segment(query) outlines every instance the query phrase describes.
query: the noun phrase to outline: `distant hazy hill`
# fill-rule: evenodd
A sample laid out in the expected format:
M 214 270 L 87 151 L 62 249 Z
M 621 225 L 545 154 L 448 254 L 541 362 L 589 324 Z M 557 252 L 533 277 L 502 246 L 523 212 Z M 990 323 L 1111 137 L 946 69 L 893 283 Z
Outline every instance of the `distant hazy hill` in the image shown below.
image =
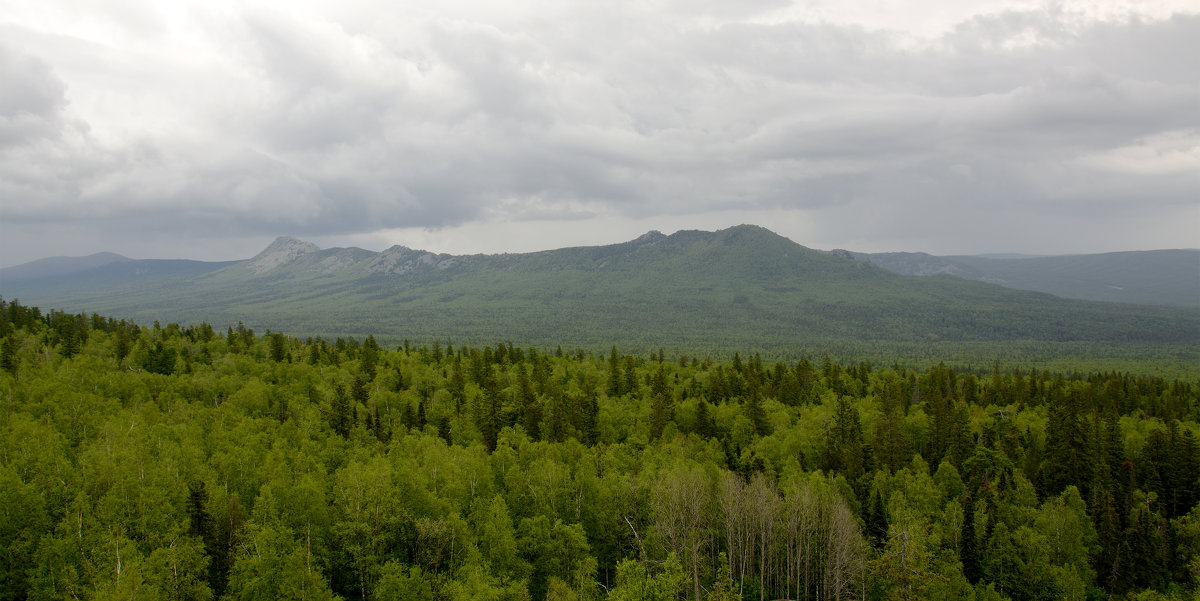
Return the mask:
M 1045 292 L 1069 298 L 1129 303 L 1200 307 L 1200 250 L 1155 250 L 1084 255 L 1027 257 L 937 256 L 920 253 L 853 253 L 889 271 L 905 275 L 925 276 L 942 274 L 998 284 L 1008 287 Z
M 134 260 L 111 253 L 100 253 L 83 257 L 57 257 L 40 260 L 0 270 L 0 293 L 6 298 L 19 298 L 69 299 L 96 294 L 104 295 L 144 286 L 158 287 L 220 269 L 238 262 L 213 262 L 182 260 Z M 120 298 L 111 298 L 104 306 L 114 303 L 119 306 Z
M 0 281 L 10 281 L 55 278 L 74 274 L 110 264 L 133 261 L 134 260 L 111 252 L 102 252 L 82 257 L 68 257 L 64 256 L 44 258 L 20 265 L 8 268 L 0 269 Z
M 522 254 L 454 256 L 396 247 L 378 253 L 355 248 L 322 249 L 294 238 L 280 238 L 253 259 L 229 264 L 191 265 L 193 271 L 122 278 L 79 273 L 50 285 L 10 280 L 0 271 L 0 295 L 43 306 L 163 321 L 234 323 L 304 335 L 347 335 L 479 343 L 510 341 L 521 344 L 597 347 L 612 344 L 649 349 L 662 346 L 700 352 L 740 349 L 793 349 L 852 348 L 861 351 L 894 344 L 912 350 L 939 343 L 990 344 L 1009 341 L 1086 342 L 1108 344 L 1195 344 L 1200 338 L 1200 310 L 1085 302 L 950 277 L 915 278 L 897 275 L 848 254 L 814 251 L 759 227 L 740 226 L 716 232 L 684 231 L 668 236 L 654 231 L 627 243 Z

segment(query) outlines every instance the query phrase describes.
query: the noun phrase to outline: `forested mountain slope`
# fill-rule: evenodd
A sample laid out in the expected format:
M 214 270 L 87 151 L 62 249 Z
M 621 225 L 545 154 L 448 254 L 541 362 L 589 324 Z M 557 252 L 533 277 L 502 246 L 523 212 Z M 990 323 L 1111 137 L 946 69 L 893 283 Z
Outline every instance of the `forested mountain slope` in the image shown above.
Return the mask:
M 920 276 L 951 275 L 966 279 L 994 283 L 1013 288 L 1044 292 L 1068 298 L 1101 301 L 1191 307 L 1200 307 L 1200 250 L 1161 250 L 1061 256 L 999 258 L 974 256 L 935 256 L 924 253 L 854 253 L 859 257 L 895 273 Z
M 79 311 L 112 312 L 148 321 L 235 323 L 305 334 L 375 336 L 385 339 L 479 343 L 506 338 L 521 344 L 561 344 L 595 349 L 614 342 L 645 351 L 659 346 L 717 351 L 750 348 L 767 350 L 800 349 L 860 354 L 875 349 L 896 348 L 895 356 L 940 343 L 983 345 L 995 357 L 995 345 L 1016 342 L 1042 344 L 1087 343 L 1138 350 L 1123 352 L 1145 354 L 1146 344 L 1171 349 L 1162 353 L 1193 353 L 1200 338 L 1200 310 L 1080 302 L 949 277 L 919 278 L 898 276 L 860 260 L 811 250 L 761 228 L 742 226 L 716 232 L 683 231 L 666 237 L 656 231 L 624 244 L 564 249 L 529 254 L 450 256 L 396 247 L 377 253 L 355 248 L 322 249 L 297 239 L 281 238 L 255 258 L 194 275 L 132 281 L 113 278 L 110 286 L 84 286 L 76 292 L 29 288 L 3 281 L 3 296 Z
M 322 340 L 199 325 L 140 327 L 125 320 L 51 312 L 0 302 L 0 599 L 349 600 L 519 601 L 848 599 L 1007 600 L 1089 599 L 1183 601 L 1195 598 L 1200 571 L 1200 390 L 1196 383 L 1117 373 L 1053 373 L 1001 367 L 978 373 L 937 366 L 919 371 L 817 359 L 771 364 L 752 354 L 717 363 L 702 356 L 544 351 L 506 345 L 382 348 L 373 338 Z

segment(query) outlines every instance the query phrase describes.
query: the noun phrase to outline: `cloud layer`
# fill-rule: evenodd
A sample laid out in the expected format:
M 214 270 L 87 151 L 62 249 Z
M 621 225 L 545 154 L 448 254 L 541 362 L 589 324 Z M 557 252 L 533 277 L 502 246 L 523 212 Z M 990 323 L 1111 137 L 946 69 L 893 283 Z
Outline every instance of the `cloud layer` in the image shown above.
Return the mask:
M 771 1 L 711 4 L 667 1 L 652 3 L 472 3 L 299 2 L 285 10 L 252 3 L 113 3 L 101 12 L 92 3 L 0 4 L 9 21 L 0 24 L 0 231 L 4 265 L 47 255 L 109 250 L 210 258 L 245 256 L 281 233 L 326 240 L 420 241 L 451 246 L 469 230 L 479 248 L 525 250 L 542 231 L 547 246 L 620 240 L 644 225 L 763 223 L 805 244 L 883 250 L 1067 252 L 1194 245 L 1200 214 L 1200 62 L 1200 14 L 1163 4 L 1148 14 L 1137 5 L 997 2 L 974 5 L 923 3 L 925 14 L 900 11 L 890 2 L 864 11 Z

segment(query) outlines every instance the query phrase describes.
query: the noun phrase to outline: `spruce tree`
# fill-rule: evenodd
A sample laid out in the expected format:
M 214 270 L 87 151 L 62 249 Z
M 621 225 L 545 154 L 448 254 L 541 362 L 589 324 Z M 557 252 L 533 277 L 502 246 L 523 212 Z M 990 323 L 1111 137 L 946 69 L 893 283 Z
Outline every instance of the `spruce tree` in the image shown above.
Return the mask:
M 369 399 L 369 393 L 364 378 L 360 375 L 356 375 L 352 383 L 351 396 L 356 403 L 366 406 Z
M 285 357 L 285 338 L 283 334 L 277 333 L 269 333 L 269 355 L 271 360 L 275 362 L 282 362 Z
M 1127 553 L 1123 562 L 1126 567 L 1126 572 L 1121 582 L 1125 591 L 1146 588 L 1161 588 L 1168 580 L 1167 544 L 1165 540 L 1166 522 L 1155 509 L 1158 501 L 1153 493 L 1143 494 L 1139 491 L 1136 495 L 1129 516 L 1124 538 L 1127 545 Z
M 608 364 L 607 392 L 609 397 L 615 397 L 620 395 L 622 391 L 621 380 L 621 375 L 616 346 L 614 345 L 611 349 Z
M 465 400 L 465 395 L 466 379 L 462 365 L 461 357 L 456 355 L 448 386 L 449 391 L 454 404 L 455 414 L 460 416 Z
M 1123 536 L 1113 497 L 1110 491 L 1101 479 L 1097 478 L 1093 484 L 1089 508 L 1097 535 L 1098 551 L 1094 557 L 1093 566 L 1097 575 L 1098 583 L 1110 590 L 1116 590 L 1122 580 L 1123 570 L 1120 551 L 1123 540 Z
M 978 544 L 975 525 L 975 506 L 973 494 L 969 494 L 964 497 L 964 503 L 963 507 L 964 517 L 961 528 L 960 539 L 960 557 L 964 577 L 972 584 L 978 581 L 981 575 L 981 568 L 979 559 Z
M 1091 479 L 1091 463 L 1087 456 L 1086 431 L 1082 416 L 1082 393 L 1077 389 L 1064 391 L 1062 382 L 1056 382 L 1047 409 L 1048 415 L 1044 467 L 1042 474 L 1043 493 L 1047 495 L 1057 495 L 1069 485 L 1074 485 L 1082 491 L 1086 491 Z
M 373 410 L 374 418 L 372 422 L 373 428 L 373 432 L 377 439 L 382 442 L 386 442 L 388 437 L 386 433 L 380 416 L 379 407 L 376 405 Z
M 670 398 L 662 393 L 655 395 L 652 401 L 650 421 L 649 423 L 651 440 L 660 438 L 667 423 L 671 420 L 673 410 Z
M 552 385 L 549 393 L 543 432 L 545 440 L 552 442 L 564 442 L 569 436 L 569 430 L 570 422 L 566 405 L 566 399 L 564 394 L 556 385 Z
M 667 381 L 664 366 L 660 363 L 651 380 L 651 396 L 668 395 L 669 393 Z
M 882 548 L 887 539 L 889 526 L 887 518 L 886 511 L 880 491 L 876 488 L 872 492 L 870 503 L 867 508 L 865 523 L 866 533 L 870 541 L 875 548 Z
M 368 382 L 374 380 L 380 351 L 381 350 L 373 335 L 369 335 L 364 342 L 360 354 L 360 370 Z
M 584 402 L 585 406 L 585 419 L 581 427 L 584 431 L 588 445 L 594 445 L 600 441 L 600 423 L 599 418 L 600 408 L 597 396 L 594 391 L 585 394 Z
M 763 436 L 770 434 L 771 429 L 769 420 L 763 407 L 761 397 L 756 387 L 749 395 L 743 407 L 746 416 L 753 425 L 755 431 L 758 435 Z
M 540 439 L 540 430 L 541 412 L 538 404 L 526 364 L 522 363 L 517 367 L 517 384 L 514 393 L 514 405 L 515 413 L 513 422 L 521 424 L 530 438 L 536 440 Z
M 627 355 L 624 360 L 622 391 L 623 392 L 635 397 L 639 394 L 639 387 L 635 361 L 633 356 Z
M 413 409 L 411 401 L 406 401 L 403 409 L 401 413 L 401 423 L 406 429 L 410 429 L 414 427 L 416 423 L 416 418 Z
M 695 422 L 693 429 L 698 435 L 707 440 L 715 435 L 715 425 L 711 416 L 709 403 L 701 397 L 697 402 Z
M 0 368 L 15 376 L 17 372 L 16 340 L 10 335 L 5 337 L 0 342 Z
M 494 367 L 488 367 L 485 374 L 481 394 L 478 398 L 476 413 L 476 423 L 484 439 L 485 445 L 489 453 L 493 452 L 496 447 L 501 426 L 502 403 L 499 386 Z
M 733 579 L 728 559 L 726 554 L 723 550 L 719 555 L 718 560 L 718 570 L 713 585 L 713 591 L 709 598 L 710 601 L 735 601 L 741 598 L 737 590 L 737 585 Z
M 351 423 L 352 419 L 350 415 L 350 401 L 343 385 L 339 382 L 335 387 L 334 393 L 331 403 L 330 419 L 333 430 L 344 438 L 348 438 L 352 427 Z
M 123 326 L 117 330 L 115 349 L 114 350 L 116 360 L 119 362 L 123 361 L 130 351 L 130 341 L 128 332 Z M 203 347 L 206 352 L 208 347 Z

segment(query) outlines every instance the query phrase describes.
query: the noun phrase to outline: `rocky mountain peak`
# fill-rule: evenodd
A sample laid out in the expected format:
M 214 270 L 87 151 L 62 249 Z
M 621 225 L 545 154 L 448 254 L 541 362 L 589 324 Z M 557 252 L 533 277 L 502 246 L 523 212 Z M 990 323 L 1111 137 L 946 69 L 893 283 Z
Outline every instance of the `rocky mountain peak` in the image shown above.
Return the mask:
M 397 275 L 403 275 L 415 269 L 423 268 L 446 269 L 459 263 L 462 258 L 446 254 L 437 254 L 422 250 L 416 250 L 403 246 L 397 245 L 389 248 L 381 253 L 366 266 L 367 273 L 387 273 Z
M 260 253 L 250 260 L 249 267 L 255 274 L 261 274 L 280 266 L 289 263 L 306 254 L 318 251 L 321 249 L 313 243 L 288 236 L 280 236 Z
M 634 243 L 639 244 L 644 244 L 656 242 L 667 237 L 665 234 L 657 230 L 651 230 L 644 234 L 633 240 Z

